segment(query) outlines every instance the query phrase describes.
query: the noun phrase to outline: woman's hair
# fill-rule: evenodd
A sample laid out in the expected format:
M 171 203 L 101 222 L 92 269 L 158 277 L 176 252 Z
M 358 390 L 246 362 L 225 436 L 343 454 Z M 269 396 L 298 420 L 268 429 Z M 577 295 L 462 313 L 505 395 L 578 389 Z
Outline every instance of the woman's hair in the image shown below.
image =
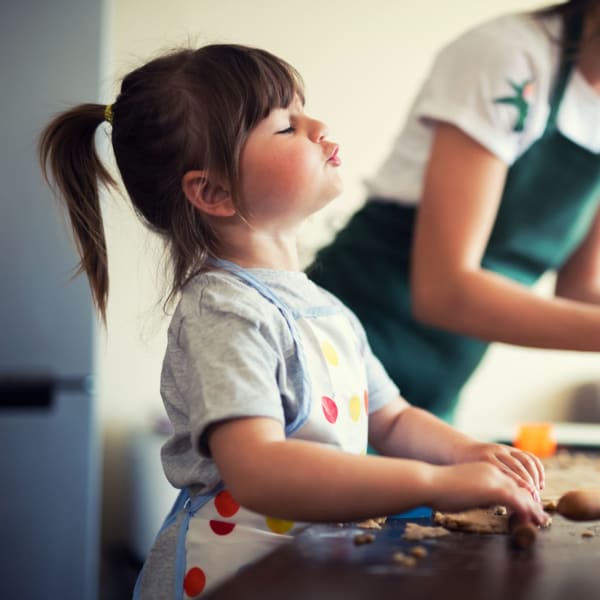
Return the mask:
M 567 0 L 567 1 L 556 4 L 534 11 L 534 14 L 541 16 L 560 15 L 565 23 L 575 18 L 582 18 L 594 10 L 598 10 L 599 0 Z M 563 38 L 561 42 L 564 52 L 571 55 L 576 55 L 580 49 L 579 41 L 575 44 L 566 38 L 567 32 L 567 28 L 563 27 Z M 596 33 L 600 36 L 600 31 Z
M 112 145 L 121 177 L 137 214 L 148 227 L 163 236 L 172 262 L 173 278 L 167 301 L 175 295 L 192 275 L 202 268 L 207 257 L 218 255 L 219 241 L 209 224 L 186 198 L 182 190 L 181 178 L 189 170 L 207 170 L 210 176 L 228 185 L 237 209 L 243 214 L 239 192 L 239 170 L 240 154 L 249 133 L 272 109 L 287 107 L 297 93 L 304 100 L 303 83 L 298 72 L 286 62 L 264 50 L 237 45 L 215 44 L 196 49 L 181 49 L 155 59 L 130 73 L 123 79 L 119 95 L 109 111 L 101 104 L 79 105 L 55 117 L 40 136 L 39 153 L 43 173 L 47 181 L 53 181 L 68 211 L 80 259 L 77 273 L 86 272 L 94 300 L 104 320 L 109 289 L 106 245 L 99 196 L 99 184 L 115 187 L 115 181 L 98 157 L 94 140 L 97 127 L 108 117 L 112 124 Z

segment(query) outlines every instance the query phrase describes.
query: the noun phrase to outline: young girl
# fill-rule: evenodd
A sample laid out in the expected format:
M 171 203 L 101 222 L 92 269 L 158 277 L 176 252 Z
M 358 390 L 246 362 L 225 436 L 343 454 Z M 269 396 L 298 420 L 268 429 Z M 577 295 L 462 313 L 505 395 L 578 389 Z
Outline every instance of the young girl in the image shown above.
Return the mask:
M 106 107 L 96 104 L 78 106 L 53 119 L 41 137 L 40 154 L 45 173 L 52 176 L 67 207 L 86 274 L 100 313 L 104 316 L 108 290 L 107 263 L 97 183 L 113 183 L 94 150 L 94 131 L 106 119 L 112 126 L 112 144 L 120 172 L 134 206 L 146 224 L 163 236 L 173 259 L 173 294 L 180 298 L 170 326 L 160 389 L 175 432 L 161 451 L 164 470 L 170 482 L 182 491 L 156 540 L 135 589 L 142 598 L 195 597 L 295 535 L 308 522 L 353 520 L 396 512 L 422 505 L 449 510 L 500 503 L 508 505 L 521 518 L 541 525 L 547 519 L 536 500 L 544 479 L 542 464 L 532 456 L 502 445 L 477 443 L 422 410 L 410 407 L 372 354 L 358 321 L 338 300 L 312 283 L 299 269 L 296 232 L 304 220 L 341 193 L 339 148 L 328 139 L 326 125 L 304 113 L 302 79 L 289 64 L 265 51 L 234 45 L 214 45 L 195 50 L 184 50 L 156 59 L 126 76 L 115 103 Z M 364 454 L 369 441 L 382 457 Z
M 506 15 L 474 28 L 447 45 L 439 54 L 386 161 L 369 183 L 369 200 L 328 247 L 320 251 L 309 273 L 312 279 L 335 294 L 354 311 L 365 328 L 374 352 L 411 402 L 451 422 L 461 389 L 481 360 L 490 342 L 496 341 L 533 347 L 600 352 L 600 213 L 600 1 L 572 0 L 535 13 Z M 543 298 L 528 289 L 547 269 L 558 272 L 555 297 Z

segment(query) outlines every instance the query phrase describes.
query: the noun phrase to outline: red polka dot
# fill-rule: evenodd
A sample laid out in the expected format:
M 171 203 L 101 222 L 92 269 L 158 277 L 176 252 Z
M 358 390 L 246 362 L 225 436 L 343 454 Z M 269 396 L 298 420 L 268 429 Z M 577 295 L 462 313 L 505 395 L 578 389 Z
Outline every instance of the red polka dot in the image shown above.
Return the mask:
M 240 508 L 239 504 L 234 500 L 232 496 L 227 490 L 223 490 L 217 494 L 214 500 L 215 506 L 219 514 L 223 517 L 230 517 L 234 515 Z
M 209 524 L 213 532 L 218 535 L 226 535 L 232 532 L 235 527 L 235 523 L 231 523 L 220 521 L 214 520 L 210 520 Z
M 368 416 L 368 404 L 369 400 L 368 395 L 368 390 L 365 390 L 364 393 L 364 402 L 365 412 Z
M 338 408 L 335 402 L 330 398 L 326 396 L 322 396 L 322 409 L 325 417 L 328 422 L 333 424 L 337 421 L 338 413 Z
M 203 591 L 206 583 L 206 577 L 201 568 L 193 567 L 186 573 L 184 580 L 184 590 L 187 595 L 191 597 L 197 596 Z

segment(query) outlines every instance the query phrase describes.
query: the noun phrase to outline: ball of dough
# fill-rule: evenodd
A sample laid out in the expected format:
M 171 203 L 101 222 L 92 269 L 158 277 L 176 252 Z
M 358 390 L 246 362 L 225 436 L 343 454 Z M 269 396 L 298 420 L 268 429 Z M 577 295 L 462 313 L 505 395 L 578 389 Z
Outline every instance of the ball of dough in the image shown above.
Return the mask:
M 580 521 L 600 519 L 600 489 L 580 489 L 566 492 L 559 500 L 557 506 L 557 512 L 568 519 Z

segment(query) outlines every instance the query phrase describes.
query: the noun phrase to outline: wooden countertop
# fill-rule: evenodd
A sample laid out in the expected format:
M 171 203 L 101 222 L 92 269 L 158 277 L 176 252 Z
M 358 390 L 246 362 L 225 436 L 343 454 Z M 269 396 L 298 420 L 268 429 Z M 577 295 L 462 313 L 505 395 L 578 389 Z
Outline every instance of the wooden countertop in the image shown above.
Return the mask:
M 259 599 L 264 600 L 372 600 L 600 600 L 600 521 L 573 523 L 554 513 L 551 527 L 539 531 L 535 545 L 526 551 L 511 548 L 507 535 L 454 532 L 445 537 L 409 542 L 402 537 L 407 521 L 433 526 L 432 518 L 388 519 L 382 530 L 368 530 L 376 536 L 373 544 L 354 545 L 355 534 L 367 531 L 350 524 L 313 525 L 287 545 L 244 570 L 205 597 L 211 600 Z M 587 453 L 559 453 L 546 461 L 547 485 L 543 495 L 550 499 L 576 487 L 598 487 L 600 475 L 599 453 L 597 447 Z M 394 563 L 392 557 L 395 552 L 407 552 L 415 545 L 425 546 L 427 553 L 413 568 Z M 585 530 L 592 532 L 593 537 L 581 537 Z
M 252 599 L 271 600 L 326 600 L 370 598 L 381 600 L 415 600 L 439 598 L 445 600 L 583 600 L 600 598 L 600 521 L 576 524 L 554 514 L 552 527 L 540 531 L 535 546 L 527 551 L 510 548 L 506 535 L 486 535 L 455 532 L 445 537 L 414 542 L 401 539 L 407 520 L 389 519 L 382 530 L 374 531 L 375 542 L 357 547 L 353 540 L 355 533 L 362 531 L 351 525 L 315 525 L 305 531 L 293 542 L 246 569 L 208 596 L 212 600 Z M 417 544 L 425 546 L 428 554 L 413 567 L 400 566 L 392 561 L 392 553 L 407 550 Z M 422 525 L 432 524 L 431 519 L 410 519 Z M 594 537 L 585 538 L 580 535 L 586 529 L 595 533 Z

